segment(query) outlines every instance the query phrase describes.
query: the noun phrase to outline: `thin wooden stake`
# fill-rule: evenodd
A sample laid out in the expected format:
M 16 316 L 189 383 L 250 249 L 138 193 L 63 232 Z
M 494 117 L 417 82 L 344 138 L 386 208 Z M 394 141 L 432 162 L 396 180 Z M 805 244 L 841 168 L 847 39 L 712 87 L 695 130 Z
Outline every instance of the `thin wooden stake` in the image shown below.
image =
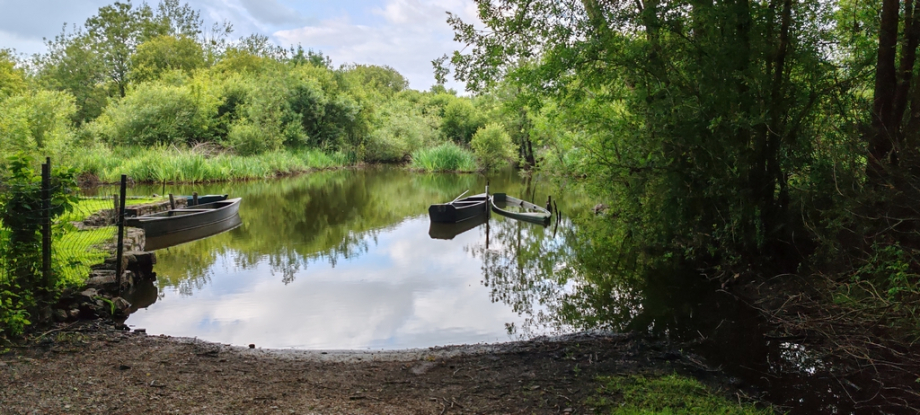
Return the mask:
M 120 190 L 119 205 L 116 211 L 116 219 L 118 227 L 118 233 L 116 253 L 116 279 L 119 292 L 122 290 L 122 284 L 124 260 L 124 223 L 125 209 L 126 193 L 127 175 L 121 175 Z

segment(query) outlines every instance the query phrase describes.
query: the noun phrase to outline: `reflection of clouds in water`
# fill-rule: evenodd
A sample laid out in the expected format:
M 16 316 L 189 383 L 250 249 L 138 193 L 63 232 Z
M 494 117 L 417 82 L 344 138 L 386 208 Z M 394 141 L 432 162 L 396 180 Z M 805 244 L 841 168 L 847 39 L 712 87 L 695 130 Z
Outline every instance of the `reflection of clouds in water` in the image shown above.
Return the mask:
M 360 260 L 343 260 L 332 266 L 318 259 L 295 268 L 265 257 L 245 267 L 233 258 L 238 253 L 226 252 L 208 271 L 212 276 L 210 283 L 195 287 L 193 296 L 182 296 L 167 288 L 164 297 L 154 305 L 131 316 L 127 324 L 147 328 L 148 332 L 191 337 L 239 345 L 251 343 L 266 347 L 335 348 L 393 348 L 420 347 L 451 343 L 491 342 L 508 340 L 504 323 L 521 320 L 505 304 L 490 302 L 488 290 L 480 284 L 479 262 L 462 249 L 484 237 L 484 232 L 470 231 L 451 241 L 430 240 L 427 234 L 427 219 L 419 218 L 404 222 L 389 232 L 374 235 L 377 241 Z M 296 273 L 296 279 L 274 274 L 279 268 Z

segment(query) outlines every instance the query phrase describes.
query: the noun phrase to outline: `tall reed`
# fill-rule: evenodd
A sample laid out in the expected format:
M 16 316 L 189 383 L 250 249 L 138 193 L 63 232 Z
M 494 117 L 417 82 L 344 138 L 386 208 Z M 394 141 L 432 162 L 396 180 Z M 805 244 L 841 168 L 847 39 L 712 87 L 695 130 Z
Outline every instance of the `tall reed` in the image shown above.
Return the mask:
M 428 171 L 446 171 L 469 172 L 478 170 L 478 165 L 475 157 L 473 153 L 451 142 L 448 142 L 432 148 L 420 149 L 413 152 L 411 167 L 417 169 Z
M 159 147 L 147 148 L 131 147 L 115 151 L 99 146 L 73 156 L 71 162 L 79 174 L 86 173 L 94 175 L 102 182 L 112 183 L 118 181 L 121 174 L 126 174 L 136 182 L 162 182 L 193 183 L 266 178 L 294 174 L 317 169 L 324 169 L 344 166 L 348 164 L 346 155 L 338 153 L 328 154 L 312 149 L 286 149 L 249 156 L 242 156 L 226 153 L 211 154 L 193 149 L 169 147 Z

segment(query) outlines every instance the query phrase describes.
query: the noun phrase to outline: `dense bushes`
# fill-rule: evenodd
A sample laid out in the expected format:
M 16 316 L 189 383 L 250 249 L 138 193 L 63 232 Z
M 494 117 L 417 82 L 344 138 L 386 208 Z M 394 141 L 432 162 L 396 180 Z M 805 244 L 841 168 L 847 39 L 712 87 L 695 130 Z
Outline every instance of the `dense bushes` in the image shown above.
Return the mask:
M 475 133 L 471 141 L 471 146 L 481 165 L 486 170 L 492 170 L 504 166 L 509 160 L 513 160 L 516 156 L 510 137 L 501 125 L 494 123 L 490 123 Z

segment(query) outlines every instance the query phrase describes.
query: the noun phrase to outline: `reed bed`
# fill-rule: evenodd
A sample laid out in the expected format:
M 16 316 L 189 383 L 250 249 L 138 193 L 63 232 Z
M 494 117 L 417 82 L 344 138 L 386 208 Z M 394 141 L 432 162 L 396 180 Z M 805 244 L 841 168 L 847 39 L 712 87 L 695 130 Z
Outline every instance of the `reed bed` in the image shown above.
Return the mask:
M 279 150 L 251 156 L 241 156 L 228 153 L 209 154 L 195 149 L 156 147 L 147 149 L 139 148 L 131 148 L 115 151 L 101 146 L 72 157 L 72 163 L 79 174 L 92 174 L 104 183 L 113 183 L 119 180 L 121 174 L 126 174 L 136 182 L 173 183 L 193 183 L 266 178 L 289 175 L 319 169 L 325 169 L 349 165 L 347 155 L 339 153 L 327 154 L 321 151 L 309 149 L 291 150 Z
M 478 170 L 478 165 L 475 157 L 472 152 L 457 145 L 449 142 L 432 148 L 422 149 L 413 152 L 412 157 L 411 168 L 434 172 L 442 172 L 446 171 L 457 172 L 472 172 Z

